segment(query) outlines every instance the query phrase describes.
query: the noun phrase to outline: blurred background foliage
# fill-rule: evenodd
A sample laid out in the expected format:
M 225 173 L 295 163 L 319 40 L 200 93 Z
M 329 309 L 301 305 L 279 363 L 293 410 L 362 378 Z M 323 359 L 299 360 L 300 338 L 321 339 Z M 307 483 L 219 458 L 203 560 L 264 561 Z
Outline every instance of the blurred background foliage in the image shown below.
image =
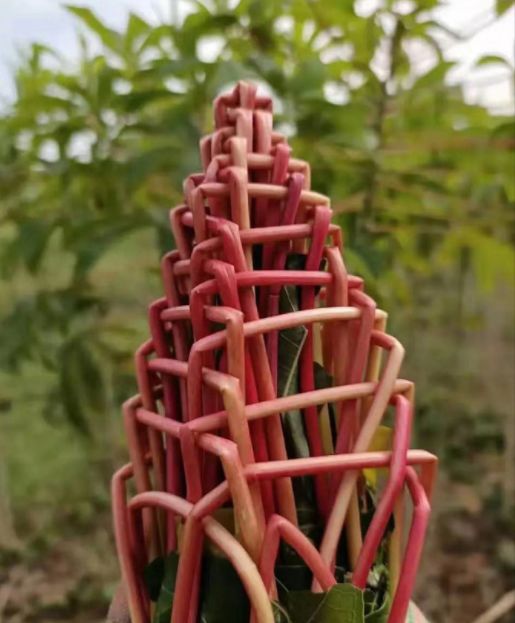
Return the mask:
M 391 330 L 405 343 L 408 355 L 404 374 L 417 382 L 417 441 L 440 455 L 443 467 L 437 507 L 419 589 L 421 602 L 434 621 L 460 623 L 471 620 L 513 584 L 515 548 L 510 527 L 515 479 L 513 310 L 514 292 L 514 121 L 465 102 L 461 89 L 445 82 L 452 65 L 435 35 L 443 28 L 432 15 L 440 0 L 400 3 L 384 0 L 369 17 L 358 16 L 351 1 L 286 0 L 282 2 L 209 0 L 192 2 L 185 20 L 154 26 L 132 13 L 123 32 L 112 30 L 86 8 L 67 6 L 81 24 L 81 57 L 77 64 L 38 43 L 26 51 L 15 72 L 16 99 L 0 116 L 0 377 L 0 541 L 9 596 L 4 614 L 7 621 L 101 621 L 117 572 L 110 536 L 108 482 L 111 470 L 125 458 L 119 404 L 136 389 L 131 354 L 146 335 L 146 305 L 160 293 L 158 259 L 173 246 L 167 218 L 168 208 L 181 200 L 183 177 L 199 169 L 198 139 L 212 128 L 211 101 L 240 78 L 253 79 L 274 98 L 278 129 L 289 135 L 295 154 L 311 162 L 314 188 L 331 196 L 336 220 L 344 227 L 347 266 L 367 279 L 368 289 L 390 313 Z M 437 63 L 424 72 L 411 60 L 411 44 L 422 41 L 436 54 Z M 507 63 L 499 57 L 484 56 L 479 63 Z M 499 15 L 513 3 L 497 0 Z M 92 52 L 91 36 L 101 45 L 101 53 Z

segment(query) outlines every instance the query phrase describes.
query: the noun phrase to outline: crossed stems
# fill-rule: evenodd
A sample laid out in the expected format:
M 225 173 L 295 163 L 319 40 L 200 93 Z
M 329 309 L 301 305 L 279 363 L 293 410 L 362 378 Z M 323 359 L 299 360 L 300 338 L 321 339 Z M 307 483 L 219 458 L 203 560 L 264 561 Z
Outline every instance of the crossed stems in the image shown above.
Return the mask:
M 192 260 L 192 265 L 201 265 L 216 276 L 216 281 L 205 282 L 191 291 L 191 308 L 200 310 L 202 304 L 199 299 L 207 300 L 208 296 L 218 292 L 226 305 L 240 309 L 237 289 L 247 285 L 262 286 L 271 283 L 276 288 L 288 284 L 327 284 L 331 286 L 327 296 L 329 304 L 346 304 L 348 286 L 360 288 L 362 281 L 354 278 L 348 278 L 337 249 L 329 248 L 325 250 L 332 273 L 292 271 L 255 271 L 234 274 L 232 266 L 218 261 L 204 260 L 205 245 L 216 241 L 212 239 L 206 243 L 200 243 Z M 333 361 L 340 364 L 333 373 L 338 384 L 361 380 L 370 342 L 371 328 L 374 321 L 375 303 L 363 293 L 351 290 L 351 301 L 364 310 L 357 336 L 354 362 L 350 370 L 346 371 L 340 366 L 349 359 L 344 350 L 348 338 L 343 331 L 336 337 L 330 325 L 324 335 L 324 359 L 328 360 L 329 370 Z M 316 414 L 311 410 L 305 415 L 311 454 L 318 455 L 322 453 L 322 444 Z M 306 390 L 314 387 L 313 371 L 312 340 L 310 339 L 303 349 L 301 364 L 302 383 Z M 357 417 L 350 418 L 348 408 L 338 440 L 338 450 L 342 450 L 342 439 L 350 438 L 348 427 L 349 421 L 356 428 Z M 317 499 L 327 515 L 328 503 L 328 494 L 323 488 L 323 484 L 317 480 Z M 252 360 L 264 363 L 266 373 L 269 369 L 263 355 L 264 344 L 260 342 Z M 252 370 L 249 370 L 248 388 L 252 395 L 246 398 L 254 401 L 255 392 Z M 204 324 L 199 330 L 197 322 L 197 338 L 208 331 Z M 253 435 L 263 448 L 262 431 L 260 435 Z M 250 310 L 250 316 L 256 318 L 257 312 L 254 305 Z M 334 357 L 331 346 L 335 344 L 339 350 Z M 260 374 L 262 369 L 258 363 L 256 367 L 256 374 Z M 356 410 L 357 405 L 351 406 L 350 411 Z M 264 459 L 266 454 L 260 453 L 259 458 Z M 277 380 L 273 377 L 274 391 Z M 199 257 L 204 261 L 196 262 Z M 269 336 L 278 332 L 271 332 Z
M 215 295 L 218 283 L 223 305 L 238 309 L 242 308 L 247 319 L 255 320 L 259 318 L 256 302 L 252 289 L 255 285 L 265 285 L 277 283 L 282 279 L 284 283 L 305 283 L 309 283 L 310 273 L 299 271 L 261 271 L 241 272 L 234 275 L 234 270 L 231 265 L 214 260 L 203 262 L 207 269 L 215 273 L 216 281 L 204 282 L 192 290 L 190 298 L 192 311 L 199 304 L 198 298 Z M 254 365 L 254 376 L 258 398 L 264 400 L 275 398 L 275 386 L 270 369 L 264 340 L 259 336 L 249 342 L 250 355 Z M 278 417 L 268 421 L 266 425 L 270 455 L 275 458 L 282 458 L 286 456 L 281 425 Z M 291 485 L 286 482 L 276 482 L 277 495 L 284 507 L 284 513 L 294 518 L 295 507 Z M 234 236 L 235 230 L 228 223 L 222 227 L 228 236 Z M 322 282 L 330 275 L 319 273 L 310 275 Z M 245 269 L 245 258 L 240 255 L 237 267 Z M 237 287 L 241 290 L 239 299 Z
M 202 435 L 198 441 L 198 445 L 206 450 L 219 454 L 222 458 L 227 477 L 233 491 L 235 514 L 240 525 L 246 525 L 245 509 L 249 509 L 249 496 L 246 488 L 239 473 L 242 467 L 239 461 L 238 453 L 230 452 L 230 447 L 235 445 L 227 440 L 218 438 L 213 435 Z M 300 408 L 312 402 L 308 399 L 315 397 L 322 402 L 337 400 L 346 397 L 357 398 L 361 392 L 353 393 L 352 390 L 356 388 L 347 386 L 342 388 L 333 388 L 310 393 L 314 396 L 306 394 L 271 401 L 272 404 L 251 405 L 245 409 L 250 420 L 252 416 L 252 406 L 265 408 L 261 415 L 268 416 L 278 409 L 282 411 L 292 408 Z M 138 440 L 137 430 L 131 424 L 137 419 L 146 424 L 151 424 L 158 429 L 181 439 L 181 444 L 186 439 L 192 440 L 190 436 L 184 434 L 184 425 L 159 416 L 142 409 L 137 412 L 137 418 L 130 418 L 131 409 L 129 404 L 125 415 L 130 415 L 126 418 L 130 447 L 134 450 L 134 440 Z M 223 413 L 203 417 L 191 422 L 191 429 L 207 430 L 211 429 L 210 422 L 216 429 L 224 424 Z M 187 374 L 187 366 L 182 362 L 165 361 L 153 360 L 155 368 L 162 368 L 164 363 L 167 372 L 171 372 L 175 366 L 175 372 Z M 195 459 L 187 459 L 188 453 L 191 458 L 192 444 L 183 446 L 184 461 L 187 466 L 187 472 L 192 478 L 194 473 L 198 473 L 198 466 L 195 470 Z M 138 485 L 138 474 L 141 470 L 143 464 L 141 448 L 140 452 L 133 455 L 133 460 L 136 468 L 136 480 Z M 242 542 L 246 543 L 250 552 L 253 543 L 255 538 L 259 538 L 259 531 L 252 533 L 252 529 L 246 538 L 242 533 Z M 325 313 L 329 314 L 334 310 L 327 309 L 323 310 L 312 310 L 301 314 Z M 198 574 L 199 568 L 189 570 L 185 577 L 193 578 Z M 343 391 L 343 395 L 333 395 L 335 389 L 338 394 L 338 390 Z M 140 476 L 138 489 L 141 490 L 141 483 L 145 481 Z M 223 379 L 224 391 L 227 391 L 227 385 Z M 230 415 L 230 408 L 226 415 L 226 422 Z M 225 375 L 217 373 L 219 380 Z M 346 309 L 345 311 L 355 312 L 358 310 Z M 409 382 L 404 389 L 409 391 Z M 213 377 L 207 381 L 215 382 Z M 143 490 L 148 489 L 146 482 Z M 262 323 L 272 319 L 265 319 Z M 238 507 L 238 500 L 242 501 Z M 252 520 L 249 525 L 253 526 Z
M 201 354 L 207 351 L 213 351 L 223 345 L 227 338 L 227 352 L 229 364 L 229 372 L 236 370 L 244 371 L 241 362 L 244 358 L 243 344 L 244 338 L 258 335 L 275 328 L 290 327 L 306 324 L 310 326 L 314 322 L 323 321 L 327 324 L 332 320 L 347 320 L 358 317 L 360 313 L 358 309 L 352 308 L 328 308 L 316 310 L 309 310 L 292 314 L 285 314 L 280 317 L 261 320 L 245 325 L 245 335 L 239 335 L 241 319 L 237 312 L 231 314 L 227 309 L 217 313 L 214 308 L 206 307 L 207 313 L 216 319 L 225 320 L 229 314 L 229 319 L 232 323 L 232 331 L 219 333 L 203 338 L 193 346 L 190 356 L 190 366 L 188 393 L 191 401 L 188 419 L 196 418 L 201 415 L 201 407 L 200 398 L 202 393 L 200 379 Z M 161 314 L 163 319 L 170 320 L 188 317 L 187 308 L 182 307 L 172 310 L 164 310 Z M 139 387 L 145 389 L 150 384 L 144 377 Z M 138 357 L 138 369 L 141 369 L 141 357 Z M 157 362 L 153 362 L 152 366 L 158 366 Z M 244 380 L 240 374 L 240 381 Z M 252 447 L 249 440 L 248 446 Z M 150 399 L 145 400 L 148 404 Z M 383 313 L 379 312 L 378 317 Z
M 198 573 L 193 558 L 201 558 L 204 531 L 213 541 L 212 525 L 217 523 L 209 516 L 230 498 L 229 482 L 224 482 L 194 505 L 174 495 L 155 492 L 140 493 L 129 503 L 129 508 L 160 507 L 187 519 L 175 590 L 172 621 L 194 621 L 196 616 L 198 589 Z M 324 591 L 334 583 L 334 578 L 316 550 L 306 537 L 284 518 L 274 515 L 269 522 L 260 558 L 258 579 L 255 575 L 255 565 L 241 546 L 222 527 L 217 530 L 226 533 L 224 544 L 217 543 L 234 565 L 248 593 L 255 619 L 258 623 L 271 621 L 269 602 L 266 607 L 261 586 L 273 595 L 273 569 L 278 548 L 278 532 L 305 560 Z M 404 557 L 403 573 L 394 596 L 388 622 L 393 623 L 403 621 L 408 605 L 414 579 L 420 558 L 429 512 L 429 505 L 437 463 L 437 458 L 422 450 L 407 451 L 406 464 L 421 466 L 420 481 L 412 467 L 406 468 L 405 476 L 414 506 L 412 522 Z M 143 533 L 140 520 L 129 520 L 126 510 L 124 482 L 131 470 L 127 467 L 119 471 L 113 479 L 113 507 L 117 545 L 124 578 L 129 594 L 129 600 L 134 623 L 147 623 L 148 601 L 137 568 L 145 564 Z M 273 478 L 288 473 L 291 477 L 328 471 L 386 467 L 393 463 L 393 452 L 377 452 L 293 460 L 250 465 L 245 469 L 248 481 Z M 396 468 L 395 480 L 400 479 Z

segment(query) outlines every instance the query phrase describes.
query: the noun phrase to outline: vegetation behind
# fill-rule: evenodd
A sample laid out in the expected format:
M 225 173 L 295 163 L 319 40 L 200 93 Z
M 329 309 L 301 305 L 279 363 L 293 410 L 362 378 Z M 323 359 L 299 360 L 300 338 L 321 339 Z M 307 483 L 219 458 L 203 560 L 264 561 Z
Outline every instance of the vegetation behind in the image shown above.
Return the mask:
M 119 405 L 135 391 L 132 352 L 146 336 L 146 305 L 159 295 L 159 257 L 174 246 L 168 226 L 168 208 L 181 201 L 183 177 L 199 169 L 198 139 L 211 128 L 211 102 L 218 93 L 240 79 L 252 79 L 273 96 L 280 130 L 287 133 L 296 155 L 312 163 L 313 188 L 331 196 L 335 217 L 345 231 L 345 260 L 351 271 L 366 278 L 370 291 L 390 313 L 390 326 L 408 350 L 404 374 L 417 382 L 418 439 L 441 457 L 443 470 L 419 594 L 421 604 L 436 622 L 455 623 L 471 620 L 513 585 L 515 546 L 509 528 L 514 505 L 515 462 L 513 313 L 514 309 L 514 122 L 464 100 L 461 88 L 445 81 L 453 65 L 440 43 L 443 33 L 450 45 L 460 37 L 435 21 L 433 10 L 441 0 L 419 0 L 404 5 L 386 0 L 369 16 L 358 15 L 352 2 L 192 0 L 189 14 L 178 24 L 151 25 L 132 13 L 123 32 L 111 29 L 86 8 L 67 6 L 80 22 L 81 57 L 76 63 L 37 43 L 24 53 L 15 74 L 16 100 L 0 114 L 0 543 L 2 555 L 0 610 L 8 621 L 101 621 L 118 574 L 110 530 L 108 482 L 112 470 L 125 459 Z M 413 60 L 414 45 L 426 49 L 429 64 Z M 503 59 L 485 55 L 479 63 L 507 65 Z M 499 16 L 513 3 L 497 0 Z

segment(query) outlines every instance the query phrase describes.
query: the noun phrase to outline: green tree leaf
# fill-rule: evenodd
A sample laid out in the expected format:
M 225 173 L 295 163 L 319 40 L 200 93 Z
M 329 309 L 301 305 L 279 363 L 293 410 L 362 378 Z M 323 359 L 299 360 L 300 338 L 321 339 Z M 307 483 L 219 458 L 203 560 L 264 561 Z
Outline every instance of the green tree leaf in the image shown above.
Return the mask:
M 64 5 L 68 11 L 80 19 L 83 24 L 92 32 L 96 34 L 105 47 L 114 52 L 120 52 L 121 37 L 117 32 L 104 25 L 100 19 L 96 16 L 92 10 L 84 7 L 72 5 Z
M 476 63 L 476 66 L 482 66 L 494 64 L 500 64 L 505 66 L 511 69 L 511 65 L 507 59 L 500 55 L 488 54 L 489 55 L 484 55 L 479 58 Z
M 513 0 L 496 0 L 496 5 L 495 3 L 497 15 L 500 16 L 502 15 L 510 9 L 514 4 Z

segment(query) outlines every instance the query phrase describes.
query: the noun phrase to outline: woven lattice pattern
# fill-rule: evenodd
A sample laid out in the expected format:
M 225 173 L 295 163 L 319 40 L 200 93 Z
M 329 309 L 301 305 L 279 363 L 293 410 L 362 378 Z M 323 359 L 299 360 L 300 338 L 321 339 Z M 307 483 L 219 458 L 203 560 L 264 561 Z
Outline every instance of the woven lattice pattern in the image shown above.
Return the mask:
M 133 623 L 152 621 L 152 604 L 142 574 L 150 560 L 173 551 L 180 552 L 173 602 L 172 623 L 196 622 L 201 597 L 200 572 L 206 542 L 210 542 L 230 560 L 248 594 L 251 621 L 273 623 L 272 599 L 278 598 L 274 570 L 284 540 L 312 572 L 312 591 L 328 591 L 337 581 L 342 542 L 346 553 L 346 581 L 364 590 L 380 549 L 386 548 L 391 597 L 389 623 L 405 621 L 423 545 L 436 466 L 435 456 L 409 447 L 413 410 L 413 384 L 399 377 L 404 352 L 400 343 L 386 331 L 387 316 L 367 293 L 362 279 L 347 273 L 342 254 L 342 232 L 331 221 L 330 199 L 312 190 L 309 164 L 293 157 L 285 137 L 273 130 L 271 99 L 257 95 L 255 86 L 240 82 L 233 91 L 216 99 L 214 106 L 215 131 L 200 142 L 203 172 L 190 175 L 184 182 L 184 203 L 171 210 L 170 220 L 177 247 L 162 259 L 164 297 L 149 305 L 150 339 L 139 348 L 135 356 L 139 394 L 124 404 L 124 420 L 131 461 L 113 478 L 113 509 L 118 555 Z M 380 467 L 384 478 L 366 531 L 360 519 L 364 494 Z M 303 529 L 301 481 L 309 489 L 318 531 L 315 539 Z M 386 417 L 393 422 L 391 433 L 381 426 Z M 404 499 L 409 499 L 410 517 L 404 510 Z M 136 493 L 126 484 L 133 479 Z

